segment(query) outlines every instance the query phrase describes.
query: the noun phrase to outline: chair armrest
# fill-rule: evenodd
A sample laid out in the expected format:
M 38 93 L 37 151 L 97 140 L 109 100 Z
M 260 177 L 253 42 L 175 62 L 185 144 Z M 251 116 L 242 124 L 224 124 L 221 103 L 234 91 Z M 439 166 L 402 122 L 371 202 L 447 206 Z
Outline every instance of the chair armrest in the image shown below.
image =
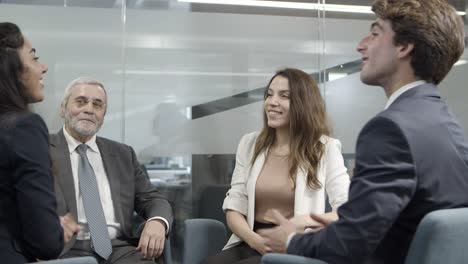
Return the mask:
M 272 253 L 268 253 L 270 254 L 265 254 L 262 258 L 261 263 L 264 264 L 328 264 L 325 262 L 320 260 L 293 255 L 282 254 Z
M 163 251 L 163 256 L 164 264 L 171 264 L 173 263 L 172 259 L 172 255 L 170 239 L 168 236 L 165 241 L 165 245 Z

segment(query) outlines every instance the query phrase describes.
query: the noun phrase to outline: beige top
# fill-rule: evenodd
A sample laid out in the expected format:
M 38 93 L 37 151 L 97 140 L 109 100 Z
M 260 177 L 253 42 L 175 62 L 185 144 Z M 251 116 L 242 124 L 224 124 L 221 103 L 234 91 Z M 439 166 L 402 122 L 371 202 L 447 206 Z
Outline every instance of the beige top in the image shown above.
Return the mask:
M 280 156 L 270 152 L 267 157 L 263 167 L 258 177 L 255 189 L 255 221 L 263 223 L 276 223 L 268 212 L 271 209 L 277 209 L 282 215 L 288 219 L 294 217 L 294 204 L 295 192 L 293 182 L 289 176 L 289 167 L 288 156 Z

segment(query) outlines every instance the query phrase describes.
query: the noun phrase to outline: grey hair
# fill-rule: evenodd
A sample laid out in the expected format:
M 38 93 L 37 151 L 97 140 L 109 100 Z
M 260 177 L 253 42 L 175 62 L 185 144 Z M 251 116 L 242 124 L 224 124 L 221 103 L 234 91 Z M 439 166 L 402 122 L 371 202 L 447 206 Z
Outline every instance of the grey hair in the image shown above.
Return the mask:
M 96 85 L 102 88 L 106 97 L 106 103 L 107 101 L 107 93 L 103 84 L 99 81 L 98 80 L 91 77 L 77 77 L 79 78 L 73 80 L 69 83 L 65 89 L 64 96 L 63 94 L 61 105 L 65 107 L 67 106 L 68 100 L 71 95 L 72 88 L 76 86 L 81 84 Z

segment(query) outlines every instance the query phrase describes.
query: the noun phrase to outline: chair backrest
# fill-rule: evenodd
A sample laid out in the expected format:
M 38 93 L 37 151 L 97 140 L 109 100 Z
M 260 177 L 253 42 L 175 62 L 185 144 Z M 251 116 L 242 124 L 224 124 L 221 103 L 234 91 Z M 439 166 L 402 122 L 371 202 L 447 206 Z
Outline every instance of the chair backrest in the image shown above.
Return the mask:
M 203 188 L 201 192 L 198 207 L 198 218 L 202 218 L 213 219 L 220 221 L 226 225 L 226 220 L 225 215 L 222 209 L 222 205 L 226 196 L 226 194 L 230 187 L 230 185 L 226 185 L 208 185 Z
M 457 209 L 447 209 L 434 211 L 426 215 L 418 226 L 415 236 L 410 246 L 406 259 L 405 264 L 451 264 L 466 263 L 468 260 L 468 208 L 459 208 Z
M 209 185 L 205 186 L 201 192 L 200 197 L 198 204 L 198 215 L 195 217 L 198 218 L 214 219 L 223 223 L 227 228 L 227 223 L 225 214 L 222 209 L 222 206 L 227 192 L 230 188 L 230 184 L 217 184 L 215 185 Z M 226 230 L 229 237 L 231 234 L 231 232 L 228 228 Z
M 219 221 L 211 219 L 188 219 L 184 221 L 184 228 L 185 226 L 184 235 L 183 264 L 199 264 L 202 260 L 208 256 L 213 255 L 221 251 L 227 241 L 226 230 L 224 224 Z

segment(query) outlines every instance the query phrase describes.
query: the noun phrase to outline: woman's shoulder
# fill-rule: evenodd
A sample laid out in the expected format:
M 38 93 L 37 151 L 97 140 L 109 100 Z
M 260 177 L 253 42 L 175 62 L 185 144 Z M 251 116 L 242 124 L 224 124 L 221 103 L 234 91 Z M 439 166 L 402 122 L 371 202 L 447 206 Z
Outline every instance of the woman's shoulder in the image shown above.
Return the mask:
M 244 146 L 249 148 L 254 145 L 257 139 L 260 132 L 256 131 L 255 132 L 251 132 L 243 135 L 239 143 L 240 146 Z
M 4 133 L 8 134 L 12 134 L 13 136 L 19 132 L 23 134 L 32 134 L 37 135 L 37 133 L 47 135 L 48 131 L 47 127 L 44 121 L 38 114 L 29 112 L 11 112 L 0 115 L 0 126 L 4 132 Z
M 326 135 L 322 135 L 320 139 L 321 143 L 325 145 L 325 149 L 328 150 L 334 147 L 340 150 L 341 151 L 342 144 L 341 144 L 340 140 L 337 139 Z
M 28 112 L 9 112 L 2 114 L 0 117 L 0 127 L 9 129 L 8 128 L 12 129 L 25 124 L 32 124 L 43 125 L 44 123 L 43 119 L 37 114 L 36 113 Z
M 252 153 L 255 146 L 255 143 L 258 137 L 259 133 L 258 130 L 257 132 L 253 132 L 249 133 L 243 135 L 239 143 L 238 148 L 238 153 L 250 154 Z
M 327 145 L 334 144 L 341 144 L 341 142 L 337 139 L 326 135 L 322 135 L 320 138 L 320 142 L 323 144 Z
M 260 132 L 258 131 L 253 131 L 255 132 L 251 132 L 243 135 L 241 139 L 241 143 L 243 141 L 249 142 L 253 141 L 255 142 Z

